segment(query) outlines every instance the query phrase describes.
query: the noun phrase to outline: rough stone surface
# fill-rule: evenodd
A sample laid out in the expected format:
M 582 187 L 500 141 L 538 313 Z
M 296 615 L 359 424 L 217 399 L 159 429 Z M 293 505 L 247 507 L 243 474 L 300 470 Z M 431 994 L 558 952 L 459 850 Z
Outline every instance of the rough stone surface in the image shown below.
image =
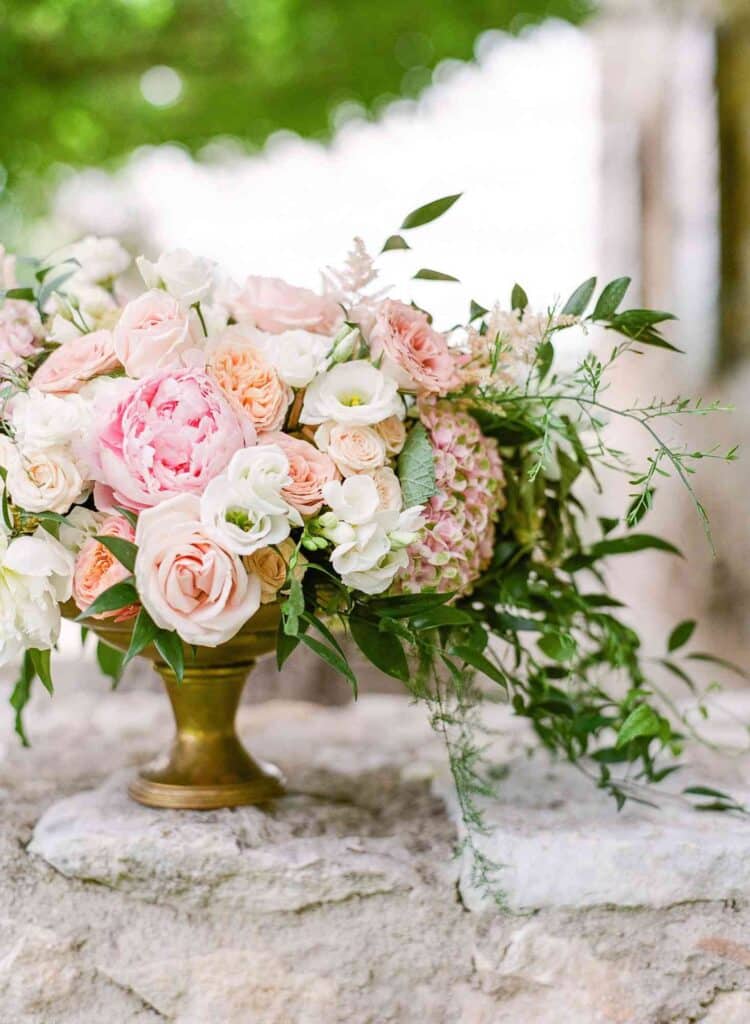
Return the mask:
M 618 816 L 583 779 L 523 756 L 528 737 L 514 723 L 499 717 L 496 755 L 508 767 L 485 841 L 504 867 L 499 877 L 511 911 L 498 909 L 471 884 L 467 865 L 450 859 L 457 825 L 443 754 L 420 709 L 394 696 L 368 696 L 356 707 L 331 708 L 281 701 L 241 709 L 241 731 L 253 751 L 282 765 L 293 790 L 269 815 L 250 808 L 201 814 L 152 811 L 130 803 L 123 793 L 127 774 L 167 744 L 171 728 L 166 701 L 157 691 L 134 688 L 112 695 L 90 669 L 62 678 L 56 698 L 36 695 L 29 720 L 32 751 L 18 747 L 7 720 L 0 737 L 0 790 L 5 800 L 0 839 L 0 1024 L 124 1024 L 157 1021 L 235 1024 L 598 1024 L 739 1024 L 750 1020 L 750 889 L 741 853 L 750 850 L 750 826 L 723 817 L 688 814 L 672 800 L 658 811 L 630 810 Z M 735 759 L 722 769 L 707 759 L 700 772 L 736 790 L 747 783 L 747 764 Z

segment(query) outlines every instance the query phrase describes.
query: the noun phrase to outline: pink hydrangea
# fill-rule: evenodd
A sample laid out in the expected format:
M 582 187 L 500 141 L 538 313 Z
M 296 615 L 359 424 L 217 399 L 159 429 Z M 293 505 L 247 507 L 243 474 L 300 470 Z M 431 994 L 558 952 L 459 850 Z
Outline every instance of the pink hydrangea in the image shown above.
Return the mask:
M 503 489 L 504 477 L 497 442 L 483 435 L 476 420 L 467 413 L 456 410 L 447 403 L 437 402 L 421 406 L 421 418 L 428 431 L 435 453 L 436 482 L 438 490 L 425 508 L 426 527 L 419 540 L 409 547 L 409 565 L 397 582 L 397 589 L 407 592 L 432 591 L 468 593 L 491 560 L 494 547 L 496 519 L 505 502 Z

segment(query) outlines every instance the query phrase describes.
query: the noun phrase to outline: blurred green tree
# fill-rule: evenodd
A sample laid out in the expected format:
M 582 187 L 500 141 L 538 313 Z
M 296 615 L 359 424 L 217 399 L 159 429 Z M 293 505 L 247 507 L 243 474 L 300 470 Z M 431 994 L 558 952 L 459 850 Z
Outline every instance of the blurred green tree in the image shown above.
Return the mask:
M 412 0 L 107 0 L 0 0 L 0 188 L 26 205 L 40 198 L 43 174 L 56 164 L 77 166 L 103 164 L 117 160 L 139 145 L 174 141 L 196 151 L 217 136 L 230 136 L 246 147 L 260 146 L 271 133 L 282 128 L 321 139 L 330 134 L 334 109 L 349 100 L 372 112 L 397 95 L 415 95 L 429 81 L 431 68 L 446 58 L 469 59 L 477 36 L 491 27 L 516 31 L 552 15 L 577 22 L 590 14 L 592 0 Z

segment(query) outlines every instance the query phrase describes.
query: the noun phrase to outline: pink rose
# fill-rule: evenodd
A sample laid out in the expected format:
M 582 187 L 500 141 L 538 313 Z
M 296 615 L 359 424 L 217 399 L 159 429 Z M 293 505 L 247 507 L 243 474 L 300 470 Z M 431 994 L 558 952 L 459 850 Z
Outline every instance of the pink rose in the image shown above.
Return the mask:
M 258 444 L 277 444 L 287 457 L 289 465 L 289 474 L 293 482 L 281 492 L 285 500 L 303 516 L 311 516 L 319 512 L 323 504 L 322 488 L 328 482 L 339 479 L 339 473 L 331 458 L 306 441 L 281 433 L 267 433 L 259 436 Z
M 208 371 L 227 395 L 249 418 L 258 432 L 276 431 L 282 427 L 293 396 L 292 390 L 284 384 L 277 372 L 256 347 L 243 334 L 240 328 L 230 327 L 223 333 L 222 338 L 209 359 Z
M 261 597 L 261 584 L 256 574 L 249 573 L 238 556 L 224 547 L 219 538 L 200 521 L 200 500 L 194 495 L 183 494 L 146 511 L 139 516 L 136 534 L 138 549 L 135 566 L 136 585 L 144 606 L 158 627 L 176 631 L 186 643 L 202 646 L 215 647 L 231 639 L 258 610 Z
M 377 361 L 382 355 L 395 371 L 395 376 L 402 388 L 443 394 L 457 384 L 457 364 L 447 344 L 445 336 L 433 329 L 424 313 L 398 301 L 386 300 L 381 305 L 369 336 L 372 355 Z
M 319 449 L 329 455 L 344 476 L 349 476 L 365 472 L 370 473 L 383 466 L 386 460 L 386 447 L 383 438 L 373 427 L 354 424 L 336 423 L 332 421 L 326 421 L 318 427 L 314 437 Z
M 276 333 L 299 329 L 321 334 L 333 334 L 343 322 L 344 314 L 338 302 L 331 296 L 320 296 L 308 289 L 290 285 L 280 279 L 257 276 L 249 276 L 246 281 L 244 287 L 232 300 L 232 313 L 236 320 L 249 323 L 265 332 Z
M 210 480 L 223 471 L 236 450 L 255 443 L 255 431 L 231 405 L 214 381 L 201 371 L 189 368 L 160 373 L 141 382 L 124 397 L 99 427 L 97 486 L 95 496 L 99 509 L 110 509 L 116 504 L 136 511 L 155 505 L 181 493 L 201 494 Z
M 129 570 L 102 544 L 93 537 L 89 537 L 83 544 L 76 558 L 73 579 L 73 599 L 82 612 L 91 605 L 101 593 L 130 576 Z M 98 531 L 98 535 L 118 537 L 131 541 L 135 538 L 134 530 L 123 516 L 109 516 L 102 524 Z M 100 613 L 92 617 L 99 619 L 111 618 L 118 623 L 128 620 L 137 614 L 139 607 L 136 603 L 114 611 Z
M 0 305 L 0 361 L 16 369 L 24 360 L 39 350 L 39 343 L 43 337 L 43 328 L 36 306 L 30 302 L 14 299 L 8 299 Z
M 97 376 L 111 372 L 119 365 L 111 332 L 106 330 L 100 330 L 87 334 L 81 335 L 65 343 L 52 352 L 32 377 L 32 385 L 42 391 L 60 394 L 67 394 L 76 392 L 88 381 Z
M 182 309 L 178 301 L 164 291 L 155 289 L 146 292 L 126 305 L 114 330 L 114 346 L 117 357 L 130 377 L 141 378 L 148 376 L 159 370 L 197 364 L 200 360 L 200 327 L 193 313 Z

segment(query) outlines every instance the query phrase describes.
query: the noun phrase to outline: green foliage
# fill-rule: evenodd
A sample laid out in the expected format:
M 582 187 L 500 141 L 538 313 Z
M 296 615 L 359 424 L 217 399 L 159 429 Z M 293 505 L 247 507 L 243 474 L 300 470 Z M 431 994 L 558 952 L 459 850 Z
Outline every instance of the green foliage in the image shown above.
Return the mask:
M 398 460 L 397 469 L 403 493 L 404 503 L 407 508 L 426 503 L 435 492 L 436 483 L 433 451 L 424 426 L 418 422 L 410 431 Z

